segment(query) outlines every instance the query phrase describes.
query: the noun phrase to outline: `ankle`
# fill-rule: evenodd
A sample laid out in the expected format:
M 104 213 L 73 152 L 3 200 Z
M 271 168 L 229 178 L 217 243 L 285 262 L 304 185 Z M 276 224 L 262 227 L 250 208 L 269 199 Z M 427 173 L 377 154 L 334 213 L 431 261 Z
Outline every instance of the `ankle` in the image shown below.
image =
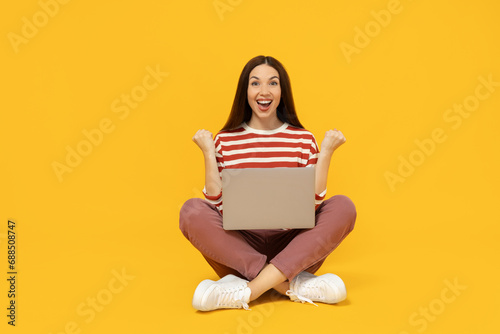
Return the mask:
M 279 284 L 273 288 L 275 291 L 282 295 L 285 295 L 286 297 L 286 292 L 290 289 L 290 285 L 289 281 L 282 282 L 284 283 Z
M 259 298 L 262 293 L 258 293 L 257 289 L 251 284 L 251 282 L 247 284 L 247 286 L 250 290 L 251 291 L 249 300 L 250 302 L 255 300 Z

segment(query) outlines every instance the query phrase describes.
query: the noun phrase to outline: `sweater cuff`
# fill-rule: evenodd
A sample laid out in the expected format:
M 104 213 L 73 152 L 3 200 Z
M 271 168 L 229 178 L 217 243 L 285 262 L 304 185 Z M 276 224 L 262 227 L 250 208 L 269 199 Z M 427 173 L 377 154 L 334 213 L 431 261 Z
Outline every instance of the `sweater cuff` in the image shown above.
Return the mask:
M 325 189 L 322 193 L 319 194 L 315 194 L 315 199 L 318 200 L 323 200 L 325 198 L 327 191 L 327 189 Z
M 221 198 L 222 198 L 222 189 L 221 192 L 217 195 L 208 195 L 206 191 L 206 190 L 205 186 L 202 191 L 206 199 L 210 202 L 214 204 L 218 204 L 219 203 Z
M 318 208 L 320 204 L 324 201 L 326 195 L 327 189 L 325 189 L 322 193 L 318 194 L 315 194 L 315 207 Z

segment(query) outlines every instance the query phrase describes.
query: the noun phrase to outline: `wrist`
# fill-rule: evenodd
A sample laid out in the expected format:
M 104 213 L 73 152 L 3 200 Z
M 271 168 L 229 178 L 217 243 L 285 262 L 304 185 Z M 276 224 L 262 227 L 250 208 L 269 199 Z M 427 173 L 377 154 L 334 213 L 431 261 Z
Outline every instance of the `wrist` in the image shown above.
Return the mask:
M 214 157 L 215 159 L 215 151 L 202 151 L 205 158 L 210 158 Z
M 319 155 L 320 157 L 331 158 L 333 156 L 334 150 L 328 149 L 324 149 L 320 151 Z

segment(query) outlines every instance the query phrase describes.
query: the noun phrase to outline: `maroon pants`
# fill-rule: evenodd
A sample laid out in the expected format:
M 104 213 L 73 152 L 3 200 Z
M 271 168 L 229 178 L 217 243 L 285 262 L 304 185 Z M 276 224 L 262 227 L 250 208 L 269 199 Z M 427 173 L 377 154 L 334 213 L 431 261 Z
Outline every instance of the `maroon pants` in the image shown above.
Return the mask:
M 198 249 L 220 277 L 231 274 L 250 280 L 255 278 L 267 263 L 271 263 L 278 269 L 291 281 L 300 271 L 316 272 L 327 257 L 353 229 L 356 217 L 355 206 L 348 197 L 341 195 L 336 195 L 323 202 L 316 210 L 316 226 L 311 229 L 277 230 L 257 230 L 227 231 L 222 228 L 222 216 L 213 204 L 199 198 L 192 198 L 185 202 L 180 212 L 180 228 L 185 237 Z

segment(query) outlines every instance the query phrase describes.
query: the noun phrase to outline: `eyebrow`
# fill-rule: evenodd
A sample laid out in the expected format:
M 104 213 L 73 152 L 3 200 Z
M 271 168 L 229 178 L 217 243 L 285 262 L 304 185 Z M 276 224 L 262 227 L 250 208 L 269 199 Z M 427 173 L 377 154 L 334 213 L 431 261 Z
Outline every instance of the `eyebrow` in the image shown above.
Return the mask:
M 279 77 L 278 76 L 274 76 L 268 79 L 271 80 L 275 78 L 279 80 Z M 253 77 L 250 77 L 250 79 L 254 78 L 258 80 L 261 80 L 257 77 L 255 76 L 251 76 Z

